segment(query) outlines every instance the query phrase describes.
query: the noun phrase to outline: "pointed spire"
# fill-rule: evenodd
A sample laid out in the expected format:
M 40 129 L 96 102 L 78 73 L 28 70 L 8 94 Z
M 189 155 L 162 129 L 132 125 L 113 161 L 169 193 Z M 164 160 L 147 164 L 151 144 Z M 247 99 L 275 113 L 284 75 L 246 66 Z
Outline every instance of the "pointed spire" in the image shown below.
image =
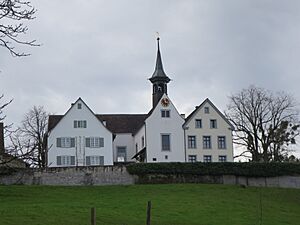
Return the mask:
M 150 79 L 151 83 L 152 82 L 158 79 L 162 78 L 162 79 L 167 81 L 168 83 L 170 80 L 167 75 L 166 75 L 164 71 L 161 57 L 159 41 L 161 40 L 159 39 L 161 38 L 157 37 L 157 54 L 155 70 L 151 78 Z

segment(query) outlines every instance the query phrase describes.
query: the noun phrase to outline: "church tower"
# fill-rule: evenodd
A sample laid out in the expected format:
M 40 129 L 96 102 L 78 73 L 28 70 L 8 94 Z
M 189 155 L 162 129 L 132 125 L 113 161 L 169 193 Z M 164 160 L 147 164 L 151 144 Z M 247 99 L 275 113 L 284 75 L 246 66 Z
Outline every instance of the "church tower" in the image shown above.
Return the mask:
M 152 107 L 155 107 L 160 99 L 163 95 L 164 93 L 167 94 L 167 85 L 170 81 L 170 79 L 165 73 L 163 69 L 162 59 L 161 58 L 159 42 L 160 38 L 158 36 L 157 41 L 157 47 L 158 45 L 156 63 L 155 70 L 151 78 L 149 79 L 153 85 L 152 102 Z

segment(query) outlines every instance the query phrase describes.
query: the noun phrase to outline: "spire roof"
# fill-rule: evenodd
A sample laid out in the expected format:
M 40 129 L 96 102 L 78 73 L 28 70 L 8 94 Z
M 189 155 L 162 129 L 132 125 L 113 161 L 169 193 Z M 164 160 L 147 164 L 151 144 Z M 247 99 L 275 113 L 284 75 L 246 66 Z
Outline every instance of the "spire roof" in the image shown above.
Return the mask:
M 151 78 L 150 79 L 151 82 L 155 82 L 157 80 L 164 80 L 168 82 L 170 81 L 170 78 L 166 75 L 164 71 L 161 57 L 159 41 L 160 41 L 160 39 L 158 36 L 157 41 L 157 47 L 158 45 L 157 54 L 155 70 Z

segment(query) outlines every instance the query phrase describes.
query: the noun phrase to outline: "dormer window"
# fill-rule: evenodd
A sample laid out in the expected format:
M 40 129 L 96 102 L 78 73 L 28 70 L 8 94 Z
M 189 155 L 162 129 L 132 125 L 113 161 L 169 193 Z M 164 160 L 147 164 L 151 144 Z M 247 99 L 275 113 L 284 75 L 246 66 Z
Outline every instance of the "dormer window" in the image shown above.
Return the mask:
M 205 114 L 209 114 L 209 107 L 204 107 L 204 112 Z
M 78 103 L 77 106 L 78 109 L 82 109 L 82 104 L 80 103 Z

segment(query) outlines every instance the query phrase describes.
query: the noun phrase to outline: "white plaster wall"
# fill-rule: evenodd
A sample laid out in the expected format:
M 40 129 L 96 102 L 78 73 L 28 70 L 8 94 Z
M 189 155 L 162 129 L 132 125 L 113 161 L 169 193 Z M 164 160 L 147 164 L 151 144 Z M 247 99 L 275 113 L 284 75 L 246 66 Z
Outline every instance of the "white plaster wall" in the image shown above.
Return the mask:
M 184 122 L 184 120 L 178 112 L 174 105 L 173 105 L 171 101 L 168 107 L 164 107 L 159 103 L 154 110 L 149 118 L 146 119 L 147 153 L 147 162 L 153 162 L 153 158 L 157 158 L 157 162 L 185 162 L 184 145 L 184 134 L 182 126 Z M 171 151 L 162 151 L 161 146 L 161 134 L 171 134 Z M 170 118 L 161 118 L 161 109 L 168 109 L 171 111 Z M 166 94 L 162 98 L 168 97 Z M 168 159 L 164 159 L 167 154 Z
M 126 147 L 127 154 L 126 157 L 126 162 L 133 161 L 135 160 L 131 159 L 134 155 L 135 153 L 134 144 L 133 146 L 134 139 L 131 133 L 118 133 L 120 134 L 116 134 L 116 137 L 113 142 L 114 156 L 114 162 L 117 162 L 117 147 Z
M 135 154 L 137 153 L 135 147 L 137 143 L 138 145 L 138 152 L 143 149 L 142 142 L 142 138 L 144 135 L 145 142 L 145 146 L 147 146 L 147 142 L 145 132 L 145 126 L 144 124 L 136 134 L 135 133 L 134 140 L 134 150 Z
M 203 161 L 203 155 L 212 155 L 212 162 L 218 162 L 219 155 L 227 155 L 227 161 L 232 162 L 233 160 L 233 153 L 232 134 L 231 127 L 210 104 L 210 103 L 206 101 L 185 126 L 188 128 L 185 132 L 186 140 L 186 154 L 187 154 L 186 158 L 188 162 L 188 155 L 197 155 L 197 161 Z M 190 135 L 196 136 L 196 149 L 188 149 L 188 136 Z M 203 149 L 203 136 L 211 136 L 211 141 L 212 149 Z M 226 149 L 218 149 L 218 136 L 226 136 Z M 217 119 L 217 129 L 210 129 L 210 119 Z M 202 128 L 195 128 L 195 119 L 202 119 Z M 204 108 L 209 106 L 209 114 L 204 114 Z
M 83 102 L 80 98 L 76 102 L 51 132 L 48 139 L 48 167 L 56 167 L 56 156 L 65 155 L 79 156 L 74 160 L 78 162 L 78 166 L 85 166 L 85 156 L 89 156 L 94 155 L 104 156 L 104 165 L 113 165 L 112 137 L 111 133 L 94 115 Z M 56 137 L 75 137 L 77 140 L 77 144 L 75 148 L 56 148 Z M 104 147 L 98 148 L 86 148 L 84 142 L 85 141 L 81 141 L 81 145 L 79 144 L 79 140 L 85 140 L 85 137 L 104 137 Z M 73 128 L 73 120 L 87 120 L 87 128 Z M 77 109 L 77 104 L 82 103 L 82 109 Z

